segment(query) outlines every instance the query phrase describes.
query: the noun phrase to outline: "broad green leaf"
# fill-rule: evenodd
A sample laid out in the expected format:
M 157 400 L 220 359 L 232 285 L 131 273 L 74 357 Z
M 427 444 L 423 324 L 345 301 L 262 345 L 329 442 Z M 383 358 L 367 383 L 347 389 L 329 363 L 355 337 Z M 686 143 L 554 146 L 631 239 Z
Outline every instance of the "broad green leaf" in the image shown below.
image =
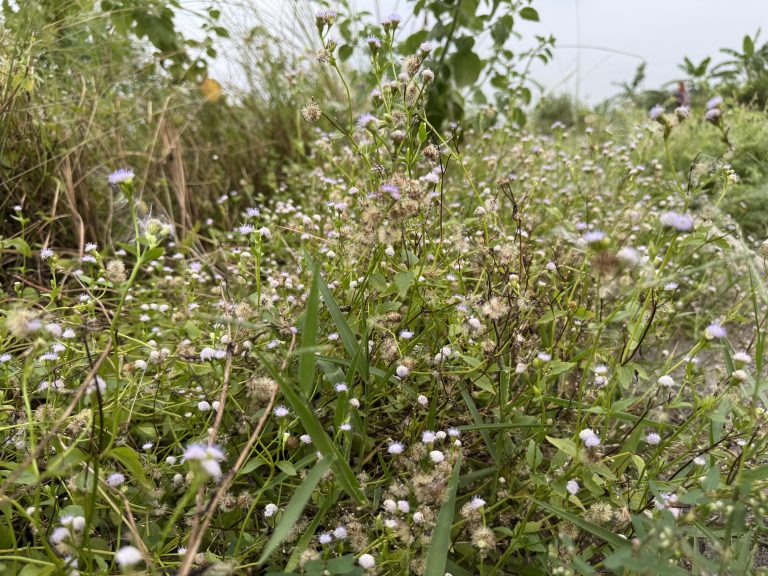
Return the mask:
M 324 457 L 316 463 L 294 494 L 283 512 L 280 520 L 267 544 L 264 548 L 257 564 L 262 564 L 283 541 L 294 528 L 320 480 L 333 463 L 333 457 Z
M 444 576 L 451 543 L 451 532 L 456 503 L 456 496 L 461 466 L 461 457 L 459 456 L 454 466 L 451 478 L 448 485 L 446 496 L 439 513 L 427 556 L 424 576 Z
M 519 13 L 522 18 L 526 20 L 533 21 L 539 21 L 539 16 L 538 11 L 529 6 L 521 9 L 520 13 Z
M 578 456 L 578 448 L 573 440 L 569 439 L 560 439 L 546 436 L 547 441 L 563 452 L 569 456 L 574 457 Z
M 402 272 L 398 272 L 395 276 L 394 282 L 398 289 L 399 297 L 402 298 L 406 296 L 410 287 L 413 282 L 415 275 L 413 271 L 406 271 Z

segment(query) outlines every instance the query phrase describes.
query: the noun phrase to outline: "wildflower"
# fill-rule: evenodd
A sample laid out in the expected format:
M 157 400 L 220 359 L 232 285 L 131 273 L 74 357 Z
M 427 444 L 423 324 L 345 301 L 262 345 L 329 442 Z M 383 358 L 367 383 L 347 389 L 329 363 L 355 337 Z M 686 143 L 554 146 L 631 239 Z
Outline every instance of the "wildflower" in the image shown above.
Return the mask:
M 551 361 L 552 357 L 550 354 L 543 351 L 540 351 L 537 355 L 537 359 L 542 362 L 547 362 Z
M 580 486 L 578 481 L 574 479 L 572 479 L 567 482 L 566 486 L 566 490 L 572 495 L 576 495 L 579 491 L 580 490 Z
M 125 476 L 120 473 L 112 473 L 107 477 L 106 482 L 109 486 L 115 488 L 121 486 L 125 481 Z
M 238 232 L 243 235 L 248 235 L 255 231 L 255 227 L 253 225 L 249 224 L 245 224 L 238 227 Z
M 388 31 L 393 30 L 397 28 L 401 21 L 401 17 L 398 13 L 393 13 L 388 16 L 382 21 L 382 25 L 384 29 Z
M 312 123 L 316 122 L 320 119 L 322 114 L 321 110 L 319 106 L 314 100 L 309 100 L 301 109 L 301 114 L 305 121 Z
M 211 409 L 211 404 L 207 401 L 203 400 L 199 402 L 197 406 L 199 411 L 204 412 L 210 411 Z
M 442 463 L 445 459 L 445 456 L 443 452 L 438 450 L 434 450 L 429 453 L 429 455 L 430 459 L 436 464 Z
M 265 518 L 269 518 L 275 515 L 278 511 L 278 506 L 273 503 L 270 503 L 265 506 L 264 511 L 264 516 Z
M 698 456 L 693 459 L 693 463 L 699 466 L 702 466 L 706 464 L 706 460 L 707 459 L 702 456 Z
M 339 526 L 334 530 L 333 534 L 335 538 L 339 540 L 343 540 L 347 538 L 348 536 L 348 532 L 346 528 L 342 526 Z
M 658 121 L 663 116 L 664 112 L 664 107 L 657 104 L 649 110 L 649 117 L 651 120 Z
M 605 233 L 599 230 L 593 230 L 585 233 L 582 238 L 583 241 L 591 246 L 596 246 L 604 243 L 607 237 Z
M 371 35 L 366 38 L 365 41 L 374 54 L 382 47 L 381 41 L 378 37 Z
M 722 96 L 717 95 L 709 99 L 706 105 L 706 110 L 711 110 L 719 107 L 723 104 L 723 100 Z
M 311 444 L 312 440 L 310 435 L 306 434 L 302 434 L 299 438 L 300 441 L 305 444 Z
M 269 228 L 265 227 L 263 227 L 258 230 L 258 232 L 262 237 L 267 239 L 271 238 L 272 234 Z
M 486 502 L 485 500 L 478 496 L 473 496 L 469 504 L 471 510 L 477 510 L 485 506 Z
M 124 546 L 115 553 L 115 560 L 118 565 L 122 567 L 131 567 L 137 565 L 143 561 L 142 553 L 136 547 L 130 546 Z
M 738 367 L 742 367 L 750 363 L 751 363 L 752 359 L 750 355 L 745 352 L 739 352 L 734 354 L 733 358 L 734 362 Z
M 649 433 L 646 437 L 646 442 L 650 445 L 655 445 L 659 444 L 661 440 L 661 436 L 659 434 L 655 433 Z
M 55 254 L 53 250 L 49 248 L 43 248 L 40 252 L 40 257 L 42 260 L 46 260 L 55 256 Z
M 127 278 L 126 274 L 125 265 L 121 260 L 116 259 L 108 261 L 106 268 L 107 277 L 110 281 L 115 282 L 124 282 Z
M 340 425 L 340 430 L 346 432 L 351 430 L 352 428 L 351 424 L 347 423 L 344 423 Z
M 706 111 L 705 114 L 705 120 L 716 125 L 721 121 L 722 111 L 718 108 L 714 108 Z
M 319 537 L 318 539 L 320 544 L 323 545 L 331 543 L 333 538 L 331 534 L 329 533 L 322 533 Z
M 434 432 L 430 431 L 425 431 L 422 435 L 422 443 L 426 444 L 430 444 L 435 442 L 436 438 L 436 434 Z
M 366 129 L 375 130 L 378 124 L 378 119 L 370 113 L 366 113 L 359 117 L 357 124 L 360 129 Z
M 585 446 L 589 448 L 599 446 L 600 444 L 600 440 L 596 432 L 589 428 L 587 428 L 579 432 L 579 438 L 584 442 Z
M 338 393 L 346 392 L 348 389 L 347 385 L 344 383 L 337 383 L 334 387 L 335 391 Z
M 397 505 L 397 510 L 403 514 L 407 514 L 410 510 L 410 505 L 408 501 L 404 500 L 398 500 Z
M 289 415 L 289 411 L 286 407 L 282 405 L 278 405 L 273 409 L 273 413 L 276 417 L 281 418 L 285 417 Z
M 403 378 L 407 377 L 410 371 L 407 367 L 403 365 L 399 365 L 396 369 L 396 373 L 398 377 Z
M 407 330 L 402 330 L 398 336 L 402 339 L 409 339 L 413 337 L 414 336 L 414 332 Z
M 0 364 L 8 362 L 12 359 L 12 355 L 9 353 L 3 353 L 5 354 L 0 355 Z
M 202 468 L 207 474 L 215 479 L 219 479 L 222 475 L 222 471 L 220 467 L 219 463 L 226 459 L 222 450 L 216 446 L 208 446 L 194 442 L 187 447 L 182 458 L 182 462 L 193 461 L 199 462 Z
M 692 230 L 694 221 L 692 216 L 685 214 L 681 214 L 671 211 L 662 214 L 659 219 L 662 225 L 676 229 L 676 230 L 684 232 Z
M 123 184 L 121 183 L 129 184 L 133 181 L 134 175 L 134 171 L 129 168 L 120 168 L 109 175 L 108 182 L 113 185 Z
M 388 447 L 388 453 L 393 455 L 397 455 L 401 454 L 404 450 L 404 447 L 402 443 L 398 442 L 392 442 Z
M 688 118 L 690 114 L 690 109 L 686 106 L 680 106 L 675 109 L 675 114 L 678 120 L 682 121 Z
M 739 369 L 733 371 L 732 376 L 737 382 L 743 382 L 747 380 L 748 378 L 748 374 L 745 370 Z
M 201 360 L 201 361 L 205 361 L 213 359 L 215 354 L 215 350 L 210 347 L 206 347 L 201 350 L 199 355 Z
M 493 530 L 485 526 L 481 526 L 474 530 L 471 536 L 472 543 L 479 551 L 483 552 L 495 548 L 496 540 Z
M 659 385 L 665 387 L 670 387 L 674 385 L 674 381 L 671 376 L 667 375 L 662 375 L 664 376 L 659 377 L 658 382 Z
M 376 563 L 374 557 L 370 554 L 365 553 L 361 555 L 358 559 L 358 563 L 362 568 L 366 569 L 370 569 L 374 567 Z
M 390 196 L 395 200 L 400 200 L 401 196 L 398 186 L 391 184 L 383 184 L 380 188 L 381 192 Z
M 723 338 L 725 337 L 727 333 L 725 329 L 718 322 L 713 322 L 705 329 L 704 333 L 704 337 L 708 340 Z

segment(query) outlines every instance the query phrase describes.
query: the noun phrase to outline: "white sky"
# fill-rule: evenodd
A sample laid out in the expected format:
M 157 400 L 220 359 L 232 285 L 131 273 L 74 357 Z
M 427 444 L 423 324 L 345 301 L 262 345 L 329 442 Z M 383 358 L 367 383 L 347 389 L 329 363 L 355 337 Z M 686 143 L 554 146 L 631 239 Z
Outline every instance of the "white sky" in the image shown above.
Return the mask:
M 520 22 L 516 30 L 524 35 L 523 44 L 517 43 L 518 49 L 535 34 L 554 35 L 558 41 L 554 60 L 547 66 L 536 66 L 533 76 L 551 93 L 567 92 L 593 103 L 615 94 L 620 90 L 613 84 L 631 80 L 638 63 L 644 59 L 647 63 L 645 88 L 651 89 L 683 77 L 677 66 L 686 55 L 696 63 L 709 54 L 717 62 L 721 57 L 717 54 L 721 47 L 741 48 L 741 38 L 746 34 L 754 34 L 761 25 L 768 27 L 768 0 L 535 0 L 533 4 L 542 17 L 539 23 Z M 350 0 L 350 6 L 384 16 L 396 11 L 407 19 L 411 0 Z M 286 19 L 291 10 L 274 9 L 278 5 L 303 3 L 307 0 L 236 0 L 250 2 L 267 12 L 269 18 Z M 224 53 L 213 69 L 223 71 L 229 68 Z M 182 5 L 198 7 L 207 0 L 182 0 Z M 219 4 L 233 6 L 236 2 L 219 0 Z M 182 26 L 189 27 L 189 21 L 182 19 Z

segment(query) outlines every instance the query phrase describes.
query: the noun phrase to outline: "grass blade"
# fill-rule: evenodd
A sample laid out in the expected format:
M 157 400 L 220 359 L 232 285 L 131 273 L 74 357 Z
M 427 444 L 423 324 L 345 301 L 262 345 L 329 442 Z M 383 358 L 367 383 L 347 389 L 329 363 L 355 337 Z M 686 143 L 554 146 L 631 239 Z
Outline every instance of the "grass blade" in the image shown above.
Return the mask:
M 349 496 L 362 503 L 367 503 L 367 499 L 346 459 L 342 456 L 337 446 L 328 436 L 309 403 L 295 387 L 293 383 L 285 380 L 272 364 L 259 354 L 260 359 L 272 377 L 279 385 L 286 400 L 302 422 L 307 432 L 311 437 L 314 444 L 324 457 L 333 459 L 332 467 L 342 488 Z
M 453 470 L 448 486 L 446 498 L 440 510 L 426 561 L 426 569 L 423 576 L 444 576 L 451 543 L 451 532 L 456 502 L 456 496 L 459 480 L 461 464 L 461 457 L 459 456 Z
M 311 397 L 314 380 L 316 357 L 315 348 L 317 344 L 319 301 L 319 286 L 318 281 L 320 276 L 319 269 L 315 266 L 313 272 L 313 279 L 308 298 L 302 332 L 302 338 L 298 377 L 299 384 L 303 393 L 307 398 Z
M 262 564 L 289 534 L 294 527 L 314 491 L 316 486 L 333 462 L 333 457 L 324 457 L 316 463 L 297 490 L 295 491 L 271 537 L 264 549 L 257 564 Z
M 610 531 L 588 521 L 581 517 L 541 501 L 534 499 L 536 505 L 561 518 L 566 520 L 610 544 L 616 549 L 622 548 L 628 545 L 628 541 Z
M 344 346 L 350 356 L 354 358 L 359 348 L 359 344 L 352 330 L 346 321 L 342 312 L 325 281 L 319 273 L 317 275 L 319 289 L 325 303 L 338 330 Z M 360 363 L 359 368 L 363 377 L 367 379 L 369 367 L 366 354 L 361 354 Z

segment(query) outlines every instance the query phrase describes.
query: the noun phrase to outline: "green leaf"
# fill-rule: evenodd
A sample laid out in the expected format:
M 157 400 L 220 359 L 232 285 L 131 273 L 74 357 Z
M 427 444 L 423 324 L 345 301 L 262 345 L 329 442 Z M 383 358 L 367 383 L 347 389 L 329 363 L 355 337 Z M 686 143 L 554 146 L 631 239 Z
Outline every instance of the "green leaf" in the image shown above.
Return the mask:
M 362 503 L 367 503 L 367 499 L 362 491 L 358 481 L 345 458 L 341 454 L 335 443 L 330 439 L 314 411 L 310 403 L 306 401 L 292 383 L 284 379 L 279 371 L 262 354 L 258 354 L 261 361 L 274 380 L 278 383 L 286 400 L 297 415 L 316 446 L 324 457 L 332 458 L 334 471 L 342 489 L 353 498 Z
M 574 457 L 578 456 L 578 448 L 573 440 L 569 439 L 560 439 L 546 436 L 547 441 L 563 452 L 569 456 Z
M 472 86 L 478 79 L 483 67 L 483 63 L 479 56 L 471 50 L 457 52 L 453 54 L 451 58 L 452 70 L 456 83 L 460 87 Z
M 394 282 L 398 289 L 400 298 L 404 298 L 406 296 L 409 289 L 415 277 L 414 271 L 406 271 L 404 272 L 398 272 L 395 276 Z
M 354 357 L 359 344 L 349 325 L 346 321 L 336 301 L 321 274 L 317 274 L 317 279 L 320 292 L 339 332 L 342 342 L 350 357 Z M 369 367 L 366 354 L 364 354 L 360 364 L 362 376 L 367 379 L 369 371 Z
M 439 513 L 427 556 L 424 576 L 444 576 L 451 543 L 451 532 L 456 502 L 456 498 L 461 466 L 461 457 L 459 456 L 455 464 L 447 490 L 446 498 L 442 505 Z
M 753 40 L 749 35 L 745 35 L 743 39 L 743 50 L 744 56 L 748 57 L 752 57 L 754 54 L 755 48 Z
M 320 480 L 333 463 L 333 457 L 325 457 L 318 461 L 295 492 L 285 509 L 280 520 L 267 544 L 264 548 L 257 564 L 262 564 L 270 555 L 285 539 L 294 528 Z
M 523 19 L 531 21 L 539 21 L 539 16 L 538 11 L 531 7 L 525 7 L 521 9 L 519 14 Z
M 279 461 L 276 466 L 283 472 L 289 476 L 296 476 L 297 472 L 293 465 L 287 461 Z
M 319 269 L 316 264 L 313 271 L 313 278 L 308 298 L 302 332 L 302 339 L 300 355 L 298 380 L 302 391 L 307 397 L 311 397 L 314 380 L 316 356 L 315 349 L 317 342 L 319 315 Z

